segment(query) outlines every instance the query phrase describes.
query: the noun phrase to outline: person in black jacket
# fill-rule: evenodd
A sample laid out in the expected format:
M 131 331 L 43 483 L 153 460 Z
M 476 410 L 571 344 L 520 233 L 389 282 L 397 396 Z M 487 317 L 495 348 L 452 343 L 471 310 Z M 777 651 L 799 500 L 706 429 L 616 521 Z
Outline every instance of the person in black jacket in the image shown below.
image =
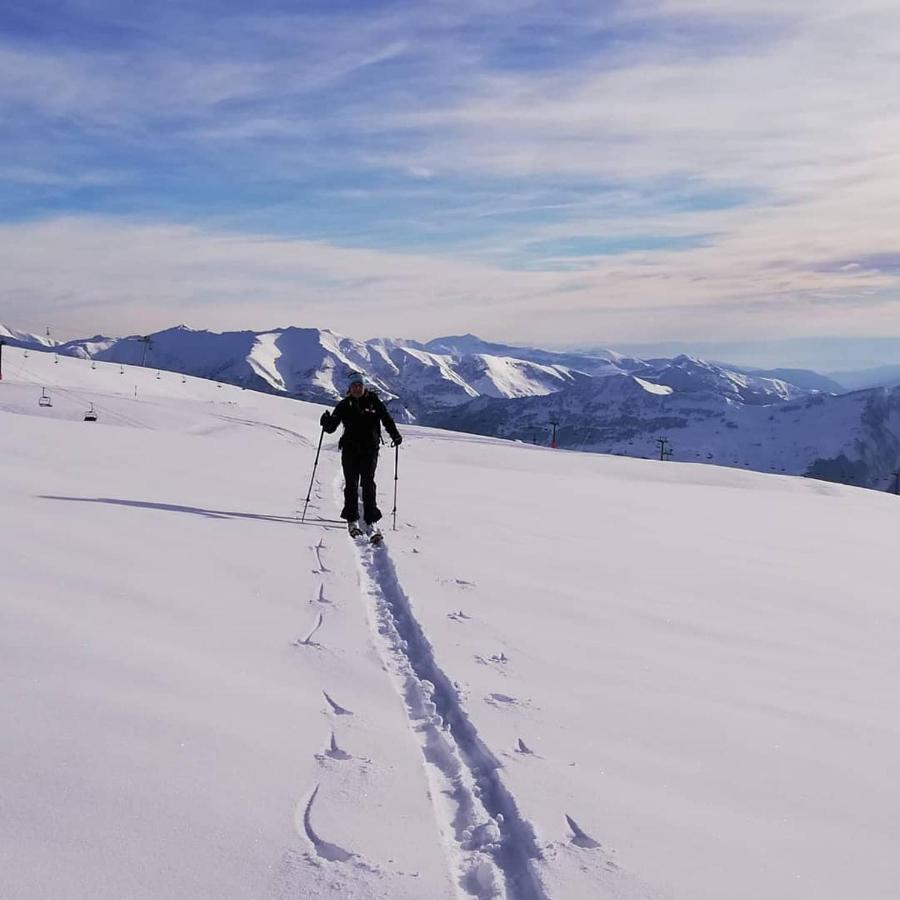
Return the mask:
M 337 405 L 333 412 L 324 412 L 319 422 L 327 433 L 334 433 L 339 425 L 343 425 L 343 433 L 338 444 L 342 454 L 342 464 L 345 481 L 344 504 L 340 517 L 347 520 L 351 533 L 357 532 L 358 508 L 358 491 L 361 483 L 365 523 L 369 527 L 383 517 L 376 503 L 376 486 L 374 478 L 381 441 L 381 424 L 385 427 L 395 447 L 403 441 L 391 416 L 378 396 L 365 388 L 362 374 L 355 372 L 350 375 L 348 393 Z

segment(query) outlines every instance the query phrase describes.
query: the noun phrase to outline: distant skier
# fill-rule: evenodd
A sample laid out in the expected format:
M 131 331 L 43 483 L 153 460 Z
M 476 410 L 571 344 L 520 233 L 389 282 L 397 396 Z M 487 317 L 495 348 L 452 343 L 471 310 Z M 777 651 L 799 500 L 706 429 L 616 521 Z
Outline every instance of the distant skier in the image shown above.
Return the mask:
M 345 482 L 344 503 L 341 518 L 347 520 L 350 534 L 355 537 L 361 533 L 358 523 L 358 492 L 361 484 L 366 531 L 376 540 L 381 538 L 374 524 L 383 517 L 376 503 L 376 486 L 374 478 L 381 441 L 381 423 L 392 439 L 392 446 L 397 446 L 403 441 L 394 421 L 378 396 L 365 388 L 363 374 L 354 371 L 349 377 L 348 393 L 337 405 L 333 412 L 324 412 L 319 422 L 326 433 L 334 433 L 340 424 L 344 429 L 338 445 L 342 452 L 342 464 Z

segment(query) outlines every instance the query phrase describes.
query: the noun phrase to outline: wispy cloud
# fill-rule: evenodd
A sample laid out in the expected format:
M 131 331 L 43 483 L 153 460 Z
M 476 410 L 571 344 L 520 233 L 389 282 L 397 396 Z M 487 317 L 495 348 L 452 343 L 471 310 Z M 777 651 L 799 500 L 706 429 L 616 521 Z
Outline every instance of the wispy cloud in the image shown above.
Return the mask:
M 894 276 L 866 269 L 833 273 L 802 270 L 787 262 L 762 277 L 752 266 L 737 264 L 727 273 L 697 254 L 712 254 L 712 248 L 667 252 L 633 251 L 584 266 L 574 279 L 571 271 L 514 269 L 430 255 L 341 247 L 326 242 L 216 231 L 192 227 L 130 223 L 117 219 L 69 218 L 0 227 L 0 267 L 5 272 L 0 294 L 0 318 L 25 327 L 40 327 L 46 319 L 69 331 L 82 331 L 87 320 L 104 331 L 144 331 L 181 320 L 198 327 L 249 328 L 286 323 L 327 325 L 351 334 L 401 334 L 424 337 L 457 329 L 476 319 L 486 336 L 533 341 L 538 328 L 544 343 L 589 339 L 606 340 L 614 328 L 617 341 L 640 341 L 649 333 L 681 338 L 702 333 L 764 337 L 771 318 L 779 320 L 781 336 L 807 334 L 810 315 L 822 319 L 822 334 L 866 334 L 892 321 Z M 681 326 L 654 331 L 646 323 L 667 316 Z M 843 321 L 848 308 L 855 312 L 855 327 Z M 122 308 L 129 309 L 129 327 L 120 326 Z
M 82 318 L 118 294 L 123 325 L 148 317 L 141 304 L 194 310 L 196 324 L 231 325 L 290 319 L 296 296 L 325 323 L 357 332 L 480 330 L 495 336 L 561 342 L 595 332 L 597 339 L 640 341 L 703 334 L 900 333 L 898 266 L 881 264 L 900 253 L 900 122 L 893 87 L 900 8 L 891 0 L 790 0 L 620 0 L 601 5 L 573 0 L 305 4 L 297 13 L 279 3 L 161 3 L 132 8 L 103 0 L 88 5 L 59 1 L 51 12 L 0 11 L 0 180 L 8 270 L 2 304 L 46 304 L 52 314 Z M 127 264 L 105 262 L 98 248 L 108 240 Z M 42 249 L 57 262 L 51 269 L 35 262 Z

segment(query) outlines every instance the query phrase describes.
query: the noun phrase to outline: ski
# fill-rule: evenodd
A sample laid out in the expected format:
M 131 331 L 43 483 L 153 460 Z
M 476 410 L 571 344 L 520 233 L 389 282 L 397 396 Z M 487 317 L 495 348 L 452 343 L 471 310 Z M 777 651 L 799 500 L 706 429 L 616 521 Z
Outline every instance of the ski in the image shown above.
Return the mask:
M 370 543 L 377 546 L 383 543 L 383 535 L 376 525 L 367 523 L 365 527 L 365 532 L 369 539 Z

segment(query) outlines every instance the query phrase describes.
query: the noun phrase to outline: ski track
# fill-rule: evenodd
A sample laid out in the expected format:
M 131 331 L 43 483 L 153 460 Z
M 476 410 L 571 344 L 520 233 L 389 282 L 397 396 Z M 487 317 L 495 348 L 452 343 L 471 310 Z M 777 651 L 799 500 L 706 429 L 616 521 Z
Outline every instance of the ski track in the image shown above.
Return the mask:
M 463 706 L 456 688 L 435 659 L 434 651 L 414 613 L 386 547 L 358 547 L 362 586 L 375 608 L 375 624 L 380 635 L 386 639 L 396 674 L 403 680 L 403 694 L 412 729 L 418 736 L 431 781 L 445 786 L 439 793 L 449 796 L 455 806 L 446 833 L 452 833 L 456 846 L 450 847 L 460 886 L 468 896 L 486 900 L 497 895 L 496 875 L 503 881 L 507 900 L 549 900 L 534 865 L 543 858 L 532 826 L 522 817 L 515 799 L 502 779 L 500 762 L 483 742 Z M 439 819 L 447 817 L 446 811 L 439 808 L 434 791 L 432 797 Z
M 215 414 L 215 417 L 227 422 L 266 429 L 288 440 L 292 443 L 299 443 L 306 447 L 315 447 L 314 443 L 305 435 L 282 426 L 263 421 L 220 414 Z

